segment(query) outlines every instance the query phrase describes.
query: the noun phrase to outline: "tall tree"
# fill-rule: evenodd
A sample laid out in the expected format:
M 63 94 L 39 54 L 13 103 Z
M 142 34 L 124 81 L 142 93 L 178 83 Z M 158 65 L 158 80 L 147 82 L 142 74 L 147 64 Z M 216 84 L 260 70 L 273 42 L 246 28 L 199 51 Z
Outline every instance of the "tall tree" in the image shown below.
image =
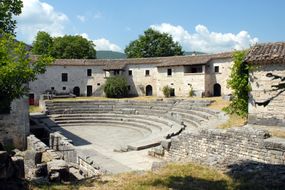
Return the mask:
M 171 56 L 178 55 L 183 55 L 182 47 L 176 42 L 174 42 L 172 36 L 166 33 L 161 33 L 157 31 L 150 28 L 144 32 L 144 35 L 139 36 L 138 40 L 133 41 L 125 48 L 125 52 L 128 58 L 132 58 L 151 57 Z
M 34 41 L 32 47 L 33 45 L 32 51 L 34 54 L 39 55 L 48 55 L 50 54 L 53 43 L 53 39 L 52 38 L 47 32 L 39 31 Z
M 14 32 L 16 25 L 16 20 L 13 19 L 13 16 L 16 16 L 20 14 L 22 10 L 23 4 L 24 3 L 20 0 L 1 0 L 0 3 L 0 30 L 1 28 L 4 32 L 9 33 L 15 35 L 15 32 Z
M 96 58 L 96 54 L 95 45 L 92 41 L 89 41 L 81 36 L 77 35 L 77 36 L 66 35 L 62 37 L 58 37 L 54 38 L 53 43 L 51 54 L 54 58 L 73 59 L 94 59 Z
M 0 40 L 0 113 L 9 113 L 10 109 L 10 104 L 14 99 L 22 97 L 28 93 L 28 88 L 27 83 L 36 79 L 36 75 L 45 72 L 46 65 L 52 62 L 52 58 L 45 56 L 39 57 L 37 61 L 34 61 L 31 65 L 31 59 L 29 59 L 28 52 L 25 44 L 21 42 L 17 42 L 13 36 L 4 32 L 0 32 L 1 37 Z

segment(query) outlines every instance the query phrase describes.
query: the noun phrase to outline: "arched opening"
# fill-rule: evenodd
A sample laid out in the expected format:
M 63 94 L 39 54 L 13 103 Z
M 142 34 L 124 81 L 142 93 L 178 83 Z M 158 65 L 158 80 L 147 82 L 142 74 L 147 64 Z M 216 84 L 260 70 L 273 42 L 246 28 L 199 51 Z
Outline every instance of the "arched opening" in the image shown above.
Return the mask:
M 146 88 L 146 96 L 152 96 L 153 92 L 152 91 L 152 86 L 151 85 L 147 85 Z
M 73 88 L 73 94 L 76 96 L 80 96 L 80 88 L 77 86 Z
M 212 88 L 214 88 L 213 91 L 214 91 L 213 95 L 216 96 L 221 96 L 221 85 L 217 83 L 213 85 L 215 86 Z

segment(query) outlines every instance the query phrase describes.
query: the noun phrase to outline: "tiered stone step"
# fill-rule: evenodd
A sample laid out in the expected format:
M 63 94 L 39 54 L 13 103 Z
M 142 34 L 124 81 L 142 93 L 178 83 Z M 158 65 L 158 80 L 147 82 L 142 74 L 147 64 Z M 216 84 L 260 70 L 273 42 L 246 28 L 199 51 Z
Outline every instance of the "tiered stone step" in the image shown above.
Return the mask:
M 120 101 L 113 100 L 99 101 L 47 101 L 46 104 L 47 113 L 51 115 L 57 124 L 63 127 L 73 126 L 96 125 L 96 126 L 109 124 L 113 126 L 124 127 L 139 131 L 145 138 L 136 142 L 128 144 L 126 149 L 131 150 L 137 150 L 154 146 L 159 145 L 162 140 L 166 138 L 170 138 L 178 134 L 187 126 L 187 128 L 195 128 L 199 127 L 213 119 L 217 119 L 218 112 L 205 107 L 212 102 L 207 100 L 181 100 L 169 99 L 169 101 Z
M 171 137 L 178 134 L 183 130 L 184 126 L 166 118 L 154 116 L 148 116 L 146 117 L 142 115 L 132 115 L 114 114 L 108 113 L 110 114 L 66 114 L 55 116 L 54 115 L 53 119 L 57 124 L 63 127 L 74 126 L 91 125 L 91 124 L 99 126 L 103 124 L 109 123 L 114 125 L 118 125 L 118 127 L 124 126 L 125 127 L 134 129 L 144 134 L 150 131 L 149 135 L 143 135 L 146 137 L 142 143 L 137 143 L 137 147 L 134 146 L 130 149 L 135 150 L 142 149 L 145 147 L 150 147 L 158 145 L 163 139 Z

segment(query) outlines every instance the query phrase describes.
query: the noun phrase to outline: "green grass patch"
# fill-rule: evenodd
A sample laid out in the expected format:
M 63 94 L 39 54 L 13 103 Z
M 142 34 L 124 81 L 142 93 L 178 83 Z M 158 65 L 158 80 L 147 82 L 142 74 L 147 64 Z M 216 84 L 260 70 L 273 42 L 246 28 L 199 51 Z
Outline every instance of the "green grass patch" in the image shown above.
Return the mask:
M 38 106 L 30 105 L 29 107 L 29 111 L 30 113 L 41 112 L 42 111 L 40 107 Z

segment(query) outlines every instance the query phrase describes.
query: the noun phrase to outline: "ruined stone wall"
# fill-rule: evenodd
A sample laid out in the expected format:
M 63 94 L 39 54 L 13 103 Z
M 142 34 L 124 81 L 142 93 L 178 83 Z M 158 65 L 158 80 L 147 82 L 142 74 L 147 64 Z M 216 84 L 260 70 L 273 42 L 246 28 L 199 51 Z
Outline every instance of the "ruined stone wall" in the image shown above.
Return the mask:
M 172 139 L 170 148 L 165 157 L 169 160 L 174 161 L 191 161 L 209 165 L 233 164 L 235 161 L 246 160 L 250 160 L 264 163 L 277 164 L 285 164 L 285 140 L 277 138 L 269 138 L 268 132 L 261 130 L 254 129 L 250 127 L 242 127 L 240 128 L 232 128 L 227 130 L 217 129 L 201 129 L 196 131 L 194 130 L 187 133 L 183 133 L 177 137 Z
M 271 101 L 266 107 L 256 105 L 255 102 L 262 102 L 271 98 L 275 96 L 280 91 L 272 91 L 272 85 L 278 85 L 281 81 L 280 79 L 272 80 L 272 78 L 266 77 L 266 73 L 273 73 L 273 74 L 285 77 L 285 63 L 281 64 L 267 64 L 255 66 L 254 65 L 253 72 L 250 73 L 250 77 L 249 81 L 252 89 L 250 93 L 248 106 L 249 110 L 249 114 L 248 119 L 249 123 L 253 124 L 277 126 L 285 126 L 285 91 Z
M 29 117 L 28 102 L 27 98 L 21 98 L 23 99 L 18 99 L 13 101 L 11 105 L 11 113 L 9 114 L 0 114 L 0 142 L 2 142 L 4 146 L 7 146 L 11 148 L 14 147 L 23 150 L 26 148 L 26 138 L 29 133 Z

